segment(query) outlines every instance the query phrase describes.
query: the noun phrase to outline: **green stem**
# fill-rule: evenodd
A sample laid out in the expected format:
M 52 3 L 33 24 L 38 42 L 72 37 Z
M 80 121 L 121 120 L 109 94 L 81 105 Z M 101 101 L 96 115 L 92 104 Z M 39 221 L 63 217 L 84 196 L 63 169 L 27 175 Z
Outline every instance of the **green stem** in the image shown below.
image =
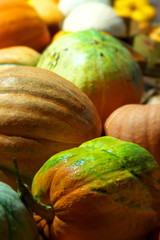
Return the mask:
M 38 215 L 40 216 L 48 222 L 54 221 L 53 220 L 55 215 L 53 207 L 49 206 L 48 206 L 44 204 L 39 201 L 36 200 L 31 193 L 27 185 L 23 183 L 21 178 L 18 166 L 16 159 L 17 158 L 13 158 L 13 161 L 15 169 L 17 176 L 17 181 L 18 193 L 20 197 L 20 198 L 26 206 L 29 209 L 34 212 Z

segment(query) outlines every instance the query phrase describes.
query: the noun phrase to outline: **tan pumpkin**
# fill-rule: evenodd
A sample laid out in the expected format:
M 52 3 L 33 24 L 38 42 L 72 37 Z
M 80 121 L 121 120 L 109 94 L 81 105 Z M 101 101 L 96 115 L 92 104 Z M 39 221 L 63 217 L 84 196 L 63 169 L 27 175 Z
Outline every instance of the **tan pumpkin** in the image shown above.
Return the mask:
M 98 114 L 93 104 L 87 96 L 83 92 L 70 82 L 56 74 L 46 70 L 28 66 L 21 66 L 5 70 L 0 73 L 0 148 L 0 180 L 10 184 L 13 188 L 15 182 L 12 158 L 16 157 L 23 179 L 26 183 L 30 184 L 33 176 L 46 160 L 55 153 L 79 145 L 88 139 L 91 139 L 101 135 L 101 122 Z
M 1 18 L 0 25 L 0 48 L 4 48 L 10 46 L 19 45 L 23 45 L 31 47 L 39 51 L 41 51 L 50 41 L 50 34 L 46 24 L 43 21 L 35 10 L 35 9 L 28 5 L 27 2 L 20 0 L 0 0 L 0 14 Z
M 129 104 L 121 107 L 115 110 L 107 119 L 104 125 L 105 134 L 114 137 L 118 138 L 122 140 L 132 142 L 137 144 L 143 147 L 149 151 L 160 165 L 160 104 L 150 104 L 152 105 L 146 104 Z
M 12 46 L 14 47 L 9 47 L 0 49 L 0 71 L 5 69 L 8 68 L 13 67 L 19 65 L 35 66 L 37 63 L 40 57 L 40 53 L 33 49 L 29 47 L 25 46 Z

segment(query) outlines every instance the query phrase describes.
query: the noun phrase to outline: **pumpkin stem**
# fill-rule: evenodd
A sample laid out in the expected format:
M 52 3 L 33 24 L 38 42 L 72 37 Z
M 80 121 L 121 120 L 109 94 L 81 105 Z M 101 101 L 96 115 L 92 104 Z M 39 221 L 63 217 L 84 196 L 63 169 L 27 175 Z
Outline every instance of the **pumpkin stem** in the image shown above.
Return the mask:
M 46 205 L 35 199 L 29 189 L 28 185 L 24 184 L 22 181 L 19 170 L 16 158 L 14 156 L 13 160 L 14 166 L 16 172 L 17 178 L 17 191 L 21 200 L 25 204 L 27 208 L 34 212 L 38 215 L 40 216 L 48 222 L 53 221 L 55 215 L 53 207 L 49 206 Z

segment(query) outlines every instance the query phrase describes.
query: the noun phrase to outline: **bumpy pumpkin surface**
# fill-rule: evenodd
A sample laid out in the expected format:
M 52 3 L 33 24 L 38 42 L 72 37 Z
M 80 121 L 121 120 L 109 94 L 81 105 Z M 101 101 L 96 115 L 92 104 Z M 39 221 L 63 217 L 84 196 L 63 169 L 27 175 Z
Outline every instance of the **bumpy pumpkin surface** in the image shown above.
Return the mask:
M 11 46 L 20 45 L 24 45 L 33 48 L 38 51 L 42 51 L 47 45 L 50 41 L 50 34 L 46 25 L 35 10 L 27 4 L 27 2 L 20 0 L 0 0 L 0 14 L 1 18 L 0 25 L 0 48 L 3 48 Z
M 160 104 L 150 104 L 152 105 L 144 104 L 128 104 L 117 109 L 108 117 L 104 125 L 105 134 L 114 137 L 118 138 L 122 140 L 132 142 L 137 144 L 147 149 L 154 157 L 156 161 L 160 164 Z
M 94 30 L 87 30 L 85 31 L 79 31 L 67 34 L 60 38 L 52 42 L 42 54 L 37 65 L 37 67 L 43 68 L 57 73 L 73 83 L 88 95 L 95 105 L 100 115 L 103 123 L 106 118 L 112 111 L 121 106 L 128 103 L 139 103 L 143 90 L 142 77 L 140 69 L 138 65 L 131 55 L 131 54 L 119 41 L 112 37 Z
M 13 178 L 14 174 L 12 158 L 16 156 L 21 174 L 25 182 L 29 183 L 36 172 L 47 159 L 54 154 L 60 151 L 70 148 L 74 146 L 78 146 L 85 141 L 101 135 L 101 124 L 99 116 L 93 104 L 86 95 L 70 82 L 52 72 L 34 67 L 28 66 L 19 66 L 0 72 L 0 146 L 0 179 L 12 185 L 14 183 Z
M 48 239 L 65 240 L 100 240 L 115 240 L 119 239 L 128 240 L 146 240 L 150 231 L 153 230 L 158 223 L 159 216 L 160 190 L 160 168 L 150 153 L 143 148 L 135 144 L 122 141 L 111 137 L 103 136 L 105 137 L 96 138 L 86 142 L 78 147 L 58 153 L 49 159 L 36 174 L 33 180 L 32 188 L 32 192 L 35 197 L 45 203 L 53 206 L 55 213 L 55 217 L 52 223 L 47 227 L 42 220 L 46 233 L 51 237 Z
M 17 193 L 8 185 L 2 182 L 0 182 L 0 239 L 3 240 L 37 240 L 39 239 L 38 234 L 38 229 L 32 215 L 31 214 L 27 209 L 20 199 Z

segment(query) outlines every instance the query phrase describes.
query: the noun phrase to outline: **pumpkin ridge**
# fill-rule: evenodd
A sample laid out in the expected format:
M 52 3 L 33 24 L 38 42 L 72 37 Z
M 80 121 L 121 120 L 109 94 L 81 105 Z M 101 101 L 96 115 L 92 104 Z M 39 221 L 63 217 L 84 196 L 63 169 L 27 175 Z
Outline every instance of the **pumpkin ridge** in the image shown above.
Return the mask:
M 64 104 L 66 104 L 65 107 L 74 113 L 76 113 L 78 116 L 79 114 L 80 109 L 82 112 L 82 107 L 86 106 L 82 103 L 80 104 L 83 106 L 81 107 L 77 106 L 73 108 L 70 108 L 73 106 L 69 105 L 72 103 L 68 100 L 67 102 L 64 98 L 64 101 L 63 99 L 59 97 L 57 98 L 56 96 L 54 99 L 52 95 L 52 99 L 47 97 L 44 97 L 42 93 L 42 96 L 41 93 L 37 92 L 39 93 L 33 91 L 32 94 L 30 90 L 26 90 L 22 92 L 19 90 L 15 91 L 14 89 L 14 91 L 6 90 L 4 88 L 4 92 L 5 96 L 7 94 L 12 94 L 16 95 L 15 94 L 19 95 L 20 94 L 26 95 L 30 96 L 29 95 L 34 97 L 35 98 L 42 98 L 43 96 L 43 100 L 52 103 L 50 104 L 55 104 L 61 106 L 61 104 L 64 109 Z M 3 89 L 0 89 L 0 96 L 3 95 Z M 57 102 L 55 101 L 60 100 Z
M 11 120 L 9 120 L 6 124 L 2 122 L 0 125 L 1 133 L 1 135 L 5 135 L 9 137 L 13 137 L 11 136 L 26 138 L 36 140 L 46 140 L 52 142 L 73 143 L 77 144 L 81 144 L 81 140 L 82 136 L 87 136 L 87 132 L 90 132 L 94 126 L 89 126 L 89 119 L 83 119 L 83 117 L 79 116 L 78 117 L 78 112 L 72 111 L 66 107 L 66 111 L 62 113 L 61 112 L 60 110 L 54 111 L 51 116 L 54 118 L 57 112 L 58 115 L 60 111 L 60 117 L 55 119 L 55 126 L 57 121 L 58 122 L 57 126 L 61 127 L 59 123 L 63 123 L 63 128 L 67 127 L 71 129 L 71 131 L 74 130 L 72 126 L 72 120 L 70 124 L 70 121 L 72 116 L 71 112 L 72 113 L 76 116 L 77 116 L 77 122 L 78 124 L 83 126 L 84 122 L 87 127 L 86 131 L 79 139 L 76 137 L 77 133 L 77 131 L 73 131 L 75 132 L 73 136 L 72 137 L 72 141 L 70 138 L 66 139 L 61 136 L 57 136 L 57 131 L 55 131 L 55 134 L 51 135 L 51 130 L 53 133 L 54 129 L 54 125 L 50 130 L 50 133 L 44 131 L 46 130 L 45 125 L 49 127 L 48 119 L 49 115 L 44 111 L 41 108 L 37 110 L 28 109 L 24 109 L 23 112 L 17 110 L 13 114 L 13 116 L 11 112 Z M 43 138 L 39 137 L 36 137 L 37 127 L 41 127 L 41 129 L 43 133 Z M 12 108 L 12 106 L 8 108 L 9 107 L 5 107 L 1 109 L 1 116 L 5 117 L 7 115 L 2 113 L 7 109 L 9 112 Z M 29 121 L 25 120 L 25 114 L 32 114 L 32 118 L 29 119 Z M 64 124 L 63 119 L 61 119 L 61 115 L 63 118 L 63 115 L 65 115 L 67 120 Z M 31 131 L 27 131 L 28 127 L 30 127 Z M 17 119 L 17 115 L 19 115 L 19 122 Z M 15 128 L 15 126 L 18 126 L 19 124 L 20 128 Z M 42 116 L 42 113 L 44 116 L 39 119 L 39 116 Z M 15 124 L 15 121 L 17 121 L 17 124 Z M 25 123 L 23 124 L 24 119 Z
M 68 141 L 68 139 L 66 142 L 60 139 L 60 140 L 54 138 L 54 140 L 49 139 L 45 138 L 41 139 L 43 138 L 35 138 L 27 137 L 20 135 L 22 136 L 16 135 L 7 135 L 5 132 L 4 134 L 0 134 L 0 136 L 4 136 L 3 135 L 8 137 L 10 138 L 14 137 L 15 139 L 16 137 L 19 138 L 25 139 L 37 142 L 41 144 L 41 143 L 46 142 L 55 143 L 53 142 L 57 143 L 61 143 L 72 144 L 80 144 L 80 142 L 73 141 L 72 143 L 72 141 Z
M 63 89 L 61 89 L 61 95 L 63 92 L 69 94 L 67 95 L 71 96 L 71 99 L 77 100 L 75 101 L 79 102 L 79 98 L 76 92 L 76 96 L 75 94 L 73 99 L 73 95 L 74 91 L 72 88 L 72 91 L 68 89 L 65 88 L 65 85 L 71 84 L 70 87 L 72 86 L 73 89 L 73 84 L 66 80 L 64 81 L 67 81 L 66 84 L 64 82 L 60 81 L 56 81 L 56 83 L 53 82 L 51 83 L 48 79 L 49 83 L 48 85 L 45 79 L 42 83 L 42 79 L 41 82 L 40 86 L 39 84 L 39 80 L 36 78 L 34 78 L 32 77 L 35 85 L 38 83 L 38 87 L 44 88 L 45 86 L 45 90 L 48 90 L 48 94 L 45 91 L 45 98 L 47 94 L 47 99 L 50 98 L 50 94 L 52 99 L 53 97 L 53 93 L 50 93 L 49 91 L 56 89 L 57 91 L 57 84 L 59 88 L 60 87 L 63 87 Z M 34 88 L 28 90 L 28 91 L 31 95 L 31 91 L 34 94 L 39 94 L 39 95 L 44 97 L 43 92 L 44 91 L 37 91 L 39 92 L 33 90 L 33 89 Z M 26 78 L 28 77 L 26 75 L 25 80 L 23 79 L 22 91 L 26 91 L 23 86 L 29 81 L 30 81 L 30 77 Z M 14 80 L 15 82 L 16 85 L 17 75 L 13 73 L 12 73 L 12 78 L 16 77 L 15 78 Z M 7 90 L 7 87 L 3 89 L 5 90 L 4 91 L 12 91 L 10 84 Z M 16 92 L 21 90 L 20 88 L 20 90 L 15 87 L 14 92 L 16 89 Z M 1 75 L 1 83 L 3 80 L 3 75 Z M 0 92 L 3 91 L 3 90 L 1 86 Z M 85 98 L 86 98 L 86 95 L 83 94 Z M 4 76 L 6 82 L 6 75 L 5 77 Z M 50 87 L 51 85 L 52 84 L 52 88 Z M 61 99 L 59 96 L 58 99 Z M 18 84 L 20 83 L 18 82 L 17 82 Z M 37 86 L 33 86 L 35 87 Z M 82 102 L 81 104 L 83 104 Z

